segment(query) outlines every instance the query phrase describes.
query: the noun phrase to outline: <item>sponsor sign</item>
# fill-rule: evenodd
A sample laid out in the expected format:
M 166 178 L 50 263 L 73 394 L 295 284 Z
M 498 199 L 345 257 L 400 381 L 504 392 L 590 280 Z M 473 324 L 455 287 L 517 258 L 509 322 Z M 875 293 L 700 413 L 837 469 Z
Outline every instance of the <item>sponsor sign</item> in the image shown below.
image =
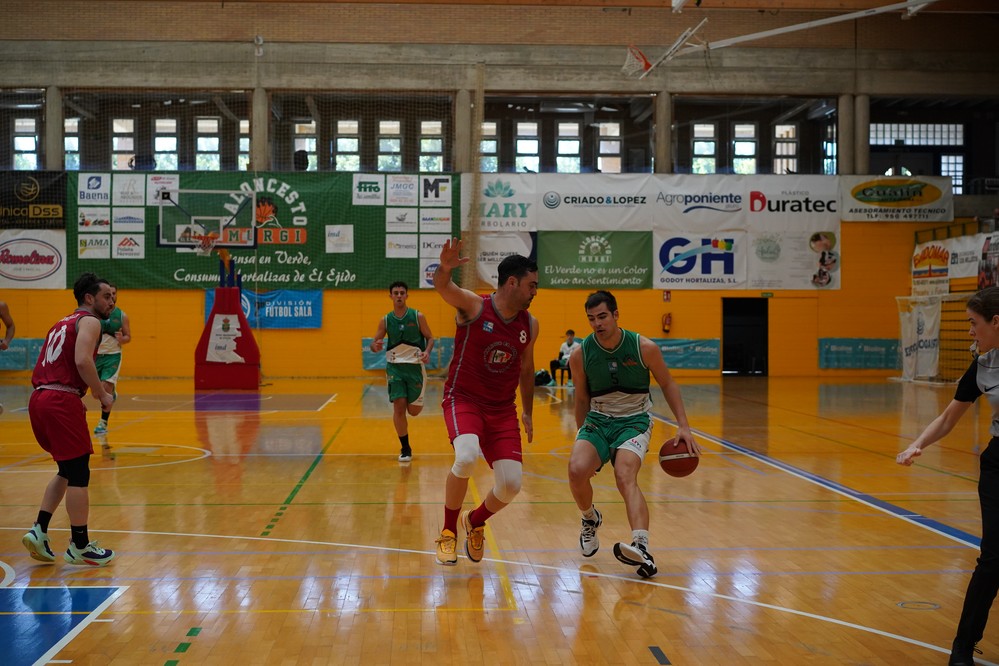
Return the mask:
M 819 338 L 819 369 L 899 369 L 899 356 L 898 339 L 838 338 Z
M 145 259 L 145 238 L 144 234 L 112 234 L 112 258 L 117 259 Z
M 418 205 L 419 201 L 419 180 L 418 176 L 412 175 L 388 175 L 386 183 L 386 206 L 405 206 L 414 207 Z
M 537 175 L 504 174 L 481 174 L 481 192 L 476 211 L 479 231 L 494 233 L 537 231 L 536 209 L 536 193 Z M 462 211 L 469 211 L 472 205 L 472 197 L 474 180 L 472 174 L 462 174 Z M 462 224 L 462 228 L 468 228 L 469 222 L 467 214 Z
M 386 208 L 385 219 L 385 231 L 389 233 L 416 233 L 419 229 L 419 221 L 420 211 L 416 208 L 391 208 Z
M 352 204 L 356 206 L 381 206 L 385 204 L 385 179 L 384 175 L 376 174 L 368 174 L 353 173 Z
M 929 176 L 905 177 L 840 176 L 839 181 L 842 204 L 842 221 L 926 221 L 953 222 L 953 189 L 950 177 L 935 177 Z
M 11 289 L 62 289 L 66 287 L 66 231 L 38 230 L 17 230 L 0 230 L 0 288 Z
M 95 208 L 85 207 L 79 207 L 77 214 L 77 231 L 81 233 L 106 233 L 110 231 L 111 225 L 111 209 L 108 207 Z
M 141 207 L 116 207 L 111 209 L 111 230 L 114 232 L 127 232 L 144 233 L 145 229 L 145 209 Z
M 602 288 L 613 289 L 645 289 L 651 287 L 651 237 L 648 233 L 636 232 L 545 232 L 538 232 L 538 261 L 540 269 L 539 281 L 541 287 L 592 289 Z
M 35 172 L 15 172 L 0 172 L 0 229 L 65 229 L 66 178 L 65 173 Z
M 241 307 L 251 327 L 261 329 L 321 329 L 322 317 L 323 294 L 321 290 L 276 290 L 257 293 L 243 290 L 241 294 Z M 205 321 L 207 322 L 212 310 L 215 298 L 214 290 L 210 289 L 205 291 Z
M 708 235 L 719 231 L 731 229 L 745 229 L 746 187 L 744 177 L 731 175 L 657 175 L 651 177 L 645 191 L 652 206 L 656 229 L 662 228 L 667 230 Z
M 452 184 L 450 175 L 420 175 L 420 207 L 450 207 L 452 204 Z
M 107 173 L 81 173 L 78 176 L 77 204 L 89 206 L 109 206 L 111 202 L 111 175 Z
M 77 257 L 80 259 L 90 260 L 97 259 L 109 259 L 111 256 L 111 236 L 106 234 L 100 235 L 80 235 L 77 240 Z
M 353 225 L 325 225 L 325 253 L 354 253 L 354 229 Z
M 667 289 L 739 289 L 745 287 L 747 271 L 746 248 L 746 233 L 737 231 L 726 231 L 711 235 L 678 234 L 658 230 L 653 233 L 655 253 L 653 264 L 656 272 L 653 281 L 653 287 Z
M 911 268 L 912 282 L 912 295 L 919 296 L 938 294 L 945 294 L 949 292 L 949 284 L 950 252 L 942 241 L 934 241 L 915 246 Z
M 439 265 L 438 258 L 420 258 L 420 277 L 419 284 L 420 288 L 433 288 L 433 275 Z
M 419 231 L 422 233 L 443 233 L 449 236 L 452 228 L 452 217 L 450 208 L 425 208 L 419 210 Z
M 385 239 L 385 258 L 417 258 L 419 255 L 419 242 L 418 235 L 414 234 L 386 234 Z
M 148 174 L 146 177 L 146 201 L 147 205 L 152 206 L 173 205 L 167 203 L 161 196 L 162 193 L 168 191 L 174 192 L 180 189 L 180 174 Z
M 543 174 L 536 177 L 541 203 L 538 216 L 538 229 L 543 230 L 570 230 L 593 231 L 622 230 L 651 230 L 653 221 L 652 206 L 645 190 L 650 177 L 645 174 L 606 175 L 600 176 L 573 174 Z
M 668 367 L 672 369 L 721 369 L 720 339 L 676 339 L 650 338 L 658 346 Z
M 420 248 L 420 257 L 430 259 L 439 259 L 440 253 L 443 246 L 450 238 L 449 234 L 439 235 L 441 234 L 420 234 L 419 238 Z
M 112 181 L 112 206 L 145 206 L 146 187 L 145 174 L 123 173 L 114 173 Z

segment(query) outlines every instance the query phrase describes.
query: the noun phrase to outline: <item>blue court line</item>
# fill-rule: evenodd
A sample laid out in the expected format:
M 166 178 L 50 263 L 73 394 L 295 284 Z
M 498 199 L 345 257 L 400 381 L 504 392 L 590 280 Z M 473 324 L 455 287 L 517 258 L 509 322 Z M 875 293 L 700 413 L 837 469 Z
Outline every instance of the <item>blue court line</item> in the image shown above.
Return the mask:
M 921 526 L 975 548 L 980 548 L 981 538 L 922 515 L 900 507 L 863 492 L 850 488 L 832 480 L 794 466 L 772 457 L 758 452 L 730 441 L 701 431 L 692 430 L 697 435 L 793 475 L 844 495 L 907 521 Z M 676 426 L 677 422 L 653 411 L 652 416 L 666 423 Z
M 653 656 L 657 661 L 660 666 L 669 666 L 671 663 L 665 654 L 662 649 L 657 646 L 650 646 L 649 649 Z

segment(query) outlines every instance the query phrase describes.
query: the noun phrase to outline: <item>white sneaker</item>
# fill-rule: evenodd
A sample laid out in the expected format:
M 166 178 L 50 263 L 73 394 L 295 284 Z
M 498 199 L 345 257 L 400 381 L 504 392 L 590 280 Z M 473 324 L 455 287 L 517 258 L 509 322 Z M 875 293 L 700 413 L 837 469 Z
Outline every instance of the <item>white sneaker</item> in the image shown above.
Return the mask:
M 22 538 L 22 543 L 28 551 L 30 556 L 34 559 L 42 562 L 51 563 L 55 561 L 55 555 L 51 548 L 50 541 L 47 533 L 43 532 L 37 523 Z
M 581 521 L 581 527 L 579 541 L 581 550 L 584 557 L 591 557 L 599 550 L 599 540 L 597 534 L 597 530 L 602 524 L 602 514 L 594 507 L 595 519 L 591 520 L 584 518 Z
M 93 432 L 99 435 L 108 433 L 107 423 L 104 421 L 99 421 Z
M 629 545 L 620 542 L 615 544 L 614 549 L 615 557 L 621 562 L 631 566 L 638 566 L 637 573 L 643 578 L 649 578 L 655 575 L 657 571 L 653 558 L 644 545 L 633 543 Z
M 115 553 L 110 549 L 105 549 L 98 546 L 97 541 L 92 541 L 83 549 L 79 549 L 71 542 L 64 556 L 64 560 L 69 564 L 100 567 L 106 566 L 114 559 Z

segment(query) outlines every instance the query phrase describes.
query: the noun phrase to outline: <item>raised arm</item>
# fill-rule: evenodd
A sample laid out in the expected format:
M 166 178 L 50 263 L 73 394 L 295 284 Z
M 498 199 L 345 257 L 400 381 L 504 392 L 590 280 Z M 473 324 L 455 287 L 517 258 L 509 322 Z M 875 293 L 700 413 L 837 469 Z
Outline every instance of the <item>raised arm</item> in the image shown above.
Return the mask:
M 467 322 L 477 317 L 481 309 L 483 301 L 482 297 L 472 291 L 460 287 L 453 282 L 452 277 L 453 270 L 470 261 L 470 258 L 460 256 L 462 241 L 456 238 L 451 238 L 442 246 L 438 266 L 433 275 L 433 285 L 444 301 L 456 309 L 458 313 L 456 319 L 459 324 Z
M 699 456 L 700 450 L 691 432 L 681 395 L 680 387 L 673 378 L 663 358 L 659 347 L 649 339 L 643 336 L 639 336 L 639 345 L 643 361 L 660 387 L 665 399 L 677 422 L 678 426 L 676 438 L 687 443 L 689 448 Z
M 384 316 L 380 318 L 376 333 L 370 346 L 369 347 L 370 351 L 377 353 L 381 351 L 384 345 L 384 338 L 386 335 L 386 319 Z
M 531 338 L 525 350 L 521 363 L 521 371 L 519 379 L 519 386 L 522 402 L 522 421 L 524 425 L 528 443 L 533 442 L 533 407 L 534 385 L 534 346 L 539 334 L 539 324 L 536 318 L 530 315 Z
M 9 345 L 13 338 L 15 333 L 15 325 L 9 310 L 8 305 L 4 302 L 0 301 L 0 321 L 2 321 L 5 327 L 5 334 L 3 339 L 0 339 L 0 350 L 5 350 L 9 348 Z

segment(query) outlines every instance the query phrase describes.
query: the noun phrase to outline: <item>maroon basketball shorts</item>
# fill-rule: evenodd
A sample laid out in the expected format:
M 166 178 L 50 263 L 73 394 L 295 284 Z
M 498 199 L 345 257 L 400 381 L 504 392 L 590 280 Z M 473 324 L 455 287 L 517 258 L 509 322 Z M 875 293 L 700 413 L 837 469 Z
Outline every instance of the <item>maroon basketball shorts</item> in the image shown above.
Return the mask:
M 522 463 L 522 444 L 516 404 L 512 402 L 507 405 L 491 406 L 451 397 L 444 400 L 442 406 L 449 437 L 452 442 L 460 435 L 476 435 L 484 458 L 491 467 L 496 460 L 514 460 Z
M 28 410 L 33 433 L 40 446 L 56 461 L 69 460 L 93 453 L 93 448 L 86 419 L 86 407 L 78 394 L 57 390 L 43 389 L 33 391 L 29 399 Z

